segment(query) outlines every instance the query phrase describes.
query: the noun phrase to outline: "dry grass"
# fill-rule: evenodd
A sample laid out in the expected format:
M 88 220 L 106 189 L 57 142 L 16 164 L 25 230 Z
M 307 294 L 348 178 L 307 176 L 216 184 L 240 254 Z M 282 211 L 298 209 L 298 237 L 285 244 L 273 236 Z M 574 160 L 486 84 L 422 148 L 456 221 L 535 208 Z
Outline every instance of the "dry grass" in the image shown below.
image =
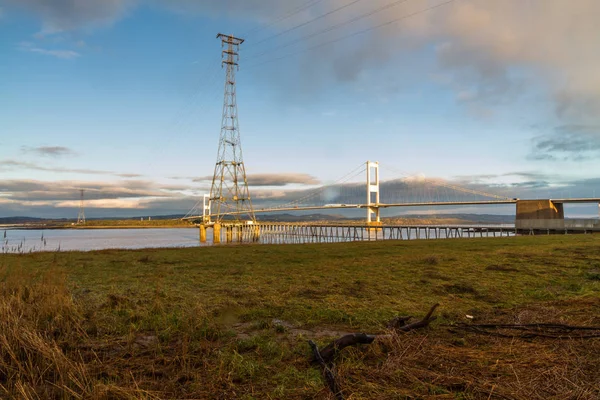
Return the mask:
M 248 246 L 213 248 L 0 255 L 0 398 L 38 399 L 331 399 L 318 370 L 309 364 L 308 338 L 323 344 L 347 332 L 383 333 L 386 322 L 397 314 L 421 315 L 434 303 L 441 302 L 440 319 L 428 329 L 390 338 L 375 345 L 345 350 L 336 364 L 347 399 L 600 399 L 600 339 L 555 341 L 546 339 L 512 340 L 450 330 L 449 324 L 466 321 L 465 314 L 473 315 L 476 322 L 513 323 L 551 322 L 584 325 L 600 325 L 600 283 L 596 275 L 600 265 L 599 236 L 564 237 L 369 243 L 293 246 Z
M 377 346 L 354 351 L 346 355 L 340 365 L 347 393 L 364 393 L 364 387 L 370 387 L 369 394 L 353 398 L 366 398 L 513 399 L 517 400 L 576 399 L 600 399 L 599 372 L 597 367 L 600 360 L 600 340 L 513 340 L 437 329 L 434 333 L 413 332 L 407 335 L 392 335 Z M 563 314 L 564 307 L 580 312 L 595 313 L 596 317 L 585 322 L 599 322 L 600 307 L 597 300 L 558 304 L 554 307 L 523 309 L 515 314 L 516 309 L 494 316 L 484 316 L 495 322 L 513 323 L 527 315 L 535 316 L 534 320 L 574 320 Z M 391 392 L 390 387 L 397 388 Z
M 38 274 L 18 268 L 3 267 L 0 271 L 3 278 L 0 288 L 0 395 L 13 398 L 28 399 L 111 399 L 115 398 L 130 399 L 144 398 L 143 391 L 136 388 L 124 388 L 100 383 L 90 372 L 88 361 L 78 348 L 90 340 L 83 327 L 83 318 L 67 287 L 65 273 L 59 269 L 51 270 Z

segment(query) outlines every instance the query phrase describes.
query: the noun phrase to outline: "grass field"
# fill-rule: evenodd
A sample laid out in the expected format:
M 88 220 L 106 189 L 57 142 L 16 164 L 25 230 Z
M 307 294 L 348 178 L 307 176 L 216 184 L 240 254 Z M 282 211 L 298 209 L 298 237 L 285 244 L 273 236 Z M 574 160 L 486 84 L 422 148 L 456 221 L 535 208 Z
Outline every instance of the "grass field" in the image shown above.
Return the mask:
M 397 314 L 421 316 L 435 303 L 440 303 L 437 320 L 425 329 L 388 337 L 369 346 L 345 349 L 336 361 L 337 370 L 346 399 L 600 399 L 600 339 L 510 339 L 449 330 L 449 324 L 469 321 L 503 323 L 557 322 L 578 325 L 600 325 L 600 235 L 489 239 L 270 246 L 265 245 L 182 249 L 53 253 L 0 256 L 0 398 L 41 399 L 326 399 L 333 398 L 324 384 L 319 369 L 310 364 L 309 338 L 322 345 L 347 332 L 385 333 L 385 324 Z

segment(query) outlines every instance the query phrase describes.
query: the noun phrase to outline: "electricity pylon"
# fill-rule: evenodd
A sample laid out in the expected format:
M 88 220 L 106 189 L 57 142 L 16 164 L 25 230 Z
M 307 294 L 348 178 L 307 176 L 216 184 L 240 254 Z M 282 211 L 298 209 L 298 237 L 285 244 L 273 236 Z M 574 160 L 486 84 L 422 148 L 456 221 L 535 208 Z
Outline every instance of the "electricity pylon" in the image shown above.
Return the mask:
M 80 191 L 80 204 L 78 216 L 77 220 L 77 224 L 85 224 L 86 220 L 85 218 L 84 207 L 84 191 L 82 188 Z
M 226 78 L 222 120 L 217 160 L 211 187 L 210 198 L 212 208 L 211 213 L 217 220 L 213 222 L 221 223 L 224 216 L 231 216 L 232 220 L 237 221 L 248 220 L 255 221 L 255 218 L 248 186 L 242 152 L 238 120 L 238 113 L 236 95 L 236 72 L 239 68 L 239 47 L 245 40 L 230 35 L 218 34 L 217 38 L 222 41 L 222 67 L 226 65 Z

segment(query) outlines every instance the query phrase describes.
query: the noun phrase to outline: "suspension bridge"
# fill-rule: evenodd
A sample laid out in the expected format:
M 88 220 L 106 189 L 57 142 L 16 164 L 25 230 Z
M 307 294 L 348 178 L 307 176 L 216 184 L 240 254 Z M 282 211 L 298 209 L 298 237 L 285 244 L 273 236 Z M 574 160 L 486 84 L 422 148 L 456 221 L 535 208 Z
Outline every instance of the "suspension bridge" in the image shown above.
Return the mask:
M 498 205 L 515 204 L 519 199 L 499 194 L 494 194 L 470 188 L 462 187 L 437 179 L 428 179 L 418 176 L 408 176 L 404 175 L 384 181 L 380 181 L 380 163 L 368 161 L 350 173 L 330 184 L 307 190 L 285 193 L 288 200 L 276 205 L 277 199 L 259 199 L 253 210 L 255 214 L 267 214 L 281 212 L 296 212 L 346 209 L 351 210 L 360 209 L 366 211 L 366 222 L 380 222 L 381 216 L 379 210 L 388 208 L 407 207 L 471 206 L 476 205 Z M 217 215 L 211 213 L 210 196 L 206 195 L 183 219 L 199 221 L 210 220 Z M 231 208 L 220 213 L 222 217 L 244 215 L 247 211 L 236 211 Z M 361 183 L 354 180 L 359 176 L 365 180 Z
M 260 199 L 254 209 L 254 214 L 266 214 L 337 210 L 360 210 L 365 214 L 365 224 L 381 224 L 381 210 L 394 208 L 419 207 L 435 208 L 473 206 L 527 205 L 533 202 L 545 202 L 554 206 L 557 212 L 564 204 L 593 203 L 600 203 L 600 198 L 576 198 L 534 199 L 524 200 L 501 193 L 493 193 L 452 184 L 443 180 L 409 175 L 399 172 L 392 167 L 386 167 L 386 171 L 398 173 L 400 176 L 386 180 L 381 180 L 380 170 L 383 169 L 378 162 L 366 162 L 335 182 L 312 189 L 287 193 L 286 200 L 279 201 L 275 198 Z M 210 195 L 206 195 L 183 219 L 199 223 L 212 221 L 217 215 L 211 213 Z M 231 207 L 220 214 L 224 219 L 233 221 L 238 216 L 245 215 L 247 211 L 236 211 Z

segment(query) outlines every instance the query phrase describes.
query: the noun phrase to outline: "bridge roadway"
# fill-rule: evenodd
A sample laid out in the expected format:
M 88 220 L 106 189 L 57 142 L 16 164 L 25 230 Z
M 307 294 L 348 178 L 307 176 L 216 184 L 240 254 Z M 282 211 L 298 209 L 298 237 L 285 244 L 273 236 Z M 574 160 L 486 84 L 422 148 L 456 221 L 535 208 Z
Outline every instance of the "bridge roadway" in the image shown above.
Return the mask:
M 378 208 L 407 207 L 444 206 L 490 205 L 497 205 L 516 204 L 520 199 L 515 198 L 513 199 L 497 200 L 440 202 L 385 203 L 371 204 L 332 204 L 321 206 L 306 206 L 302 207 L 298 206 L 289 207 L 254 209 L 255 214 L 256 213 L 295 211 L 309 211 L 335 209 L 364 209 L 369 207 Z M 600 198 L 574 198 L 570 199 L 551 199 L 552 203 L 571 204 L 594 203 L 600 204 Z M 221 215 L 236 215 L 245 214 L 248 212 L 228 212 Z M 192 220 L 202 218 L 202 216 L 191 216 L 183 219 Z
M 317 210 L 340 209 L 364 209 L 370 207 L 377 208 L 406 207 L 413 206 L 417 207 L 422 206 L 442 206 L 449 205 L 453 206 L 460 205 L 489 205 L 510 204 L 514 204 L 518 201 L 515 199 L 509 199 L 505 200 L 477 201 L 449 202 L 430 202 L 408 203 L 383 203 L 367 205 L 368 204 L 333 204 L 321 206 L 301 206 L 279 207 L 258 209 L 254 209 L 254 213 L 276 212 L 295 211 L 310 211 Z M 228 212 L 221 215 L 234 215 L 247 214 L 247 212 Z M 191 216 L 191 217 L 182 218 L 188 220 L 201 218 L 203 216 Z

